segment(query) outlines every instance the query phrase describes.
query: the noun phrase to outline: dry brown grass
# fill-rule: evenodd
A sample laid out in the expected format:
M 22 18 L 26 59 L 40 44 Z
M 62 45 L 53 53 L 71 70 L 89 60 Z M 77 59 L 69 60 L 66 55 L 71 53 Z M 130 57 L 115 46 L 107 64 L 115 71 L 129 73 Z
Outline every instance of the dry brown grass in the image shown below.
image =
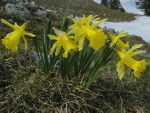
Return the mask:
M 131 77 L 132 73 L 129 69 L 123 81 L 118 80 L 115 70 L 115 63 L 113 66 L 111 62 L 104 68 L 98 73 L 97 79 L 89 90 L 85 90 L 84 86 L 84 82 L 82 82 L 80 77 L 75 77 L 71 79 L 64 79 L 58 75 L 54 77 L 46 76 L 38 69 L 34 66 L 21 67 L 11 81 L 11 84 L 7 88 L 6 93 L 1 93 L 0 98 L 0 112 L 5 113 L 5 112 L 14 113 L 12 112 L 19 113 L 17 112 L 26 113 L 50 113 L 48 112 L 55 113 L 74 113 L 72 112 L 82 113 L 136 113 L 139 111 L 145 111 L 143 112 L 149 111 L 150 105 L 148 104 L 150 99 L 149 93 L 150 83 L 149 84 L 150 76 L 147 72 L 141 79 L 136 80 Z

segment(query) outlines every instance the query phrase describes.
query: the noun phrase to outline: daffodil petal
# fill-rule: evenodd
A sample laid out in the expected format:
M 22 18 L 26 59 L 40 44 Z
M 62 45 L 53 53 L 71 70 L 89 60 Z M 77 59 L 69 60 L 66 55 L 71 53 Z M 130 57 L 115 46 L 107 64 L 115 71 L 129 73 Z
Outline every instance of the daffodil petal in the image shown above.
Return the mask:
M 120 38 L 127 36 L 129 34 L 127 32 L 121 31 L 117 36 Z
M 58 56 L 61 50 L 61 46 L 59 45 L 56 47 L 55 56 Z
M 52 47 L 50 51 L 50 54 L 51 56 L 54 52 L 57 46 L 57 41 Z
M 126 32 L 122 31 L 117 35 L 114 35 L 110 33 L 108 33 L 109 37 L 111 38 L 111 42 L 110 47 L 114 46 L 116 44 L 119 49 L 122 50 L 120 49 L 125 49 L 130 45 L 128 43 L 124 43 L 120 38 L 122 38 L 126 36 L 128 34 Z
M 129 43 L 128 42 L 124 43 L 122 40 L 118 40 L 117 45 L 117 47 L 121 50 L 125 50 L 128 46 L 129 48 Z
M 25 44 L 25 49 L 27 49 L 28 43 L 27 45 L 27 41 L 24 35 L 22 37 Z
M 117 63 L 117 68 L 118 76 L 120 80 L 123 78 L 125 72 L 125 68 L 123 63 L 121 62 L 123 61 L 121 61 Z
M 142 60 L 140 61 L 139 61 L 137 65 L 137 69 L 135 71 L 134 69 L 134 74 L 138 79 L 140 77 L 141 71 L 142 73 L 145 69 L 146 71 L 147 64 L 149 64 L 145 61 L 147 60 Z
M 58 40 L 58 37 L 57 37 L 53 35 L 49 35 L 47 36 L 51 39 L 49 40 Z
M 133 47 L 129 49 L 127 53 L 128 54 L 129 54 L 135 50 L 142 47 L 144 45 L 142 44 L 138 44 L 133 46 L 131 46 Z
M 16 27 L 15 26 L 4 19 L 1 19 L 1 22 L 5 24 L 14 29 L 16 29 Z
M 68 51 L 67 51 L 63 53 L 63 57 L 66 58 L 68 57 Z
M 102 23 L 108 20 L 109 19 L 103 19 L 99 21 L 94 23 L 91 25 L 92 29 L 93 29 Z
M 138 52 L 133 52 L 129 54 L 132 56 L 134 56 L 140 54 L 145 53 L 145 51 L 136 51 Z
M 81 37 L 83 38 L 78 39 L 79 41 L 79 50 L 80 52 L 83 48 L 85 39 L 85 36 Z
M 35 37 L 37 35 L 32 34 L 34 33 L 25 32 L 24 34 L 31 37 Z
M 65 32 L 58 30 L 55 28 L 53 28 L 54 32 L 55 32 L 56 36 L 61 36 L 65 35 Z
M 21 26 L 21 27 L 24 31 L 27 26 L 27 22 L 26 22 L 22 25 Z

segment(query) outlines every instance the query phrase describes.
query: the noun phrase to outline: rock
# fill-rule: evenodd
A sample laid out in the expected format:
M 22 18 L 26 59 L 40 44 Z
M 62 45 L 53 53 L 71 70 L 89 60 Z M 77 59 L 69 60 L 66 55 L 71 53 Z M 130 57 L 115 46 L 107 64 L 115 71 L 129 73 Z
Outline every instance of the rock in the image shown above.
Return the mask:
M 32 13 L 36 16 L 39 16 L 45 18 L 46 18 L 47 14 L 47 12 L 45 8 L 41 7 L 39 8 L 38 8 L 36 12 Z
M 145 54 L 147 53 L 143 54 L 140 54 L 140 56 L 144 57 L 146 59 L 150 59 L 150 54 Z
M 36 7 L 35 2 L 33 1 L 29 2 L 26 2 L 24 3 L 26 7 L 31 9 Z
M 4 10 L 4 8 L 0 6 L 0 12 L 1 14 Z
M 0 0 L 0 12 L 3 12 L 7 14 L 5 15 L 14 15 L 24 17 L 25 21 L 27 19 L 32 19 L 33 16 L 35 19 L 39 18 L 43 20 L 43 18 L 46 19 L 47 15 L 50 15 L 54 17 L 58 17 L 60 15 L 57 15 L 57 11 L 53 10 L 50 10 L 43 7 L 40 7 L 36 5 L 34 0 Z
M 45 10 L 49 13 L 55 13 L 56 15 L 57 11 L 48 9 L 47 9 Z
M 59 15 L 57 11 L 56 10 L 46 9 L 47 13 L 48 14 L 52 16 L 53 17 L 58 17 Z
M 35 62 L 38 61 L 39 61 L 38 54 L 36 52 L 32 51 L 30 53 L 29 51 L 29 56 L 31 60 Z
M 23 0 L 0 0 L 3 2 L 10 3 L 14 3 L 14 4 L 23 2 Z
M 5 7 L 6 14 L 11 15 L 17 15 L 22 16 L 28 19 L 31 19 L 32 18 L 31 14 L 27 8 L 20 4 L 17 4 L 7 3 Z
M 108 32 L 112 34 L 116 34 L 116 31 L 114 29 L 105 27 L 104 30 L 104 31 Z

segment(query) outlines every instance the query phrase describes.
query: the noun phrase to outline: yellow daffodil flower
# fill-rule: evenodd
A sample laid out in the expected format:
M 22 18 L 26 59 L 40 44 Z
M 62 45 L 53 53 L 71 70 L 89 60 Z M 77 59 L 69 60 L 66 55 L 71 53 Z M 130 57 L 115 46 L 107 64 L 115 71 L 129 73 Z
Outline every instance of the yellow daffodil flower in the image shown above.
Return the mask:
M 32 36 L 30 37 L 35 37 L 35 35 L 31 33 L 26 32 L 25 29 L 27 25 L 27 23 L 25 23 L 21 26 L 20 26 L 16 23 L 14 24 L 16 25 L 14 25 L 3 19 L 1 19 L 2 23 L 6 24 L 7 25 L 13 29 L 14 29 L 14 31 L 6 35 L 7 36 L 3 39 L 2 40 L 2 44 L 4 44 L 6 48 L 12 50 L 10 51 L 16 52 L 17 51 L 19 42 L 21 37 L 23 38 L 25 44 L 25 48 L 27 48 L 27 41 L 25 37 L 25 35 Z
M 87 37 L 88 41 L 89 39 L 90 45 L 93 49 L 97 50 L 104 46 L 105 45 L 106 37 L 106 36 L 102 29 L 95 28 L 99 25 L 99 24 L 107 20 L 107 19 L 100 20 L 99 18 L 96 18 L 96 16 L 89 15 L 91 16 L 85 17 L 85 16 L 82 18 L 78 20 L 73 20 L 74 24 L 71 27 L 69 34 L 75 34 L 76 37 L 78 37 L 77 41 L 79 45 L 79 50 L 82 50 L 83 48 L 84 42 Z M 92 23 L 93 21 L 98 21 L 93 23 Z
M 132 47 L 132 48 L 127 51 L 123 51 L 123 50 L 121 51 L 116 49 L 116 51 L 120 58 L 120 60 L 117 64 L 117 70 L 119 78 L 120 79 L 122 79 L 123 75 L 124 77 L 125 70 L 125 66 L 123 65 L 126 65 L 135 71 L 134 72 L 135 77 L 140 77 L 140 73 L 144 71 L 145 70 L 147 66 L 147 62 L 144 60 L 142 60 L 138 61 L 133 58 L 133 56 L 143 53 L 145 51 L 138 51 L 134 52 L 134 51 L 142 46 L 142 44 L 139 44 Z
M 128 33 L 126 32 L 122 31 L 117 35 L 116 36 L 110 33 L 108 33 L 111 39 L 111 44 L 110 45 L 111 47 L 116 44 L 117 46 L 120 50 L 124 50 L 130 45 L 127 43 L 129 42 L 125 43 L 119 38 L 122 38 L 128 35 Z
M 52 35 L 48 35 L 51 41 L 52 40 L 56 40 L 56 41 L 51 49 L 50 54 L 51 56 L 54 52 L 55 50 L 55 56 L 56 56 L 60 53 L 61 49 L 62 46 L 64 50 L 63 57 L 67 58 L 68 57 L 68 53 L 72 50 L 76 50 L 77 49 L 77 45 L 75 45 L 75 44 L 69 37 L 65 32 L 60 31 L 56 29 L 54 29 L 54 31 L 56 35 L 57 36 Z

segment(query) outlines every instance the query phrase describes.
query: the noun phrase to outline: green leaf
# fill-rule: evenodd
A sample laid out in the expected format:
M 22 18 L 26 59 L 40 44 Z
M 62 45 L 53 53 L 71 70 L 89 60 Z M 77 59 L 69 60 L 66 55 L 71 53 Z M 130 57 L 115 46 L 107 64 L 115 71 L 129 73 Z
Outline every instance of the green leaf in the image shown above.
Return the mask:
M 113 48 L 110 48 L 110 47 L 109 43 L 104 49 L 102 52 L 102 53 L 101 57 L 97 60 L 93 67 L 90 71 L 88 79 L 86 83 L 86 87 L 87 89 L 91 86 L 93 82 L 96 78 L 97 73 L 99 69 L 103 67 L 109 60 L 110 62 L 112 51 L 113 53 Z

